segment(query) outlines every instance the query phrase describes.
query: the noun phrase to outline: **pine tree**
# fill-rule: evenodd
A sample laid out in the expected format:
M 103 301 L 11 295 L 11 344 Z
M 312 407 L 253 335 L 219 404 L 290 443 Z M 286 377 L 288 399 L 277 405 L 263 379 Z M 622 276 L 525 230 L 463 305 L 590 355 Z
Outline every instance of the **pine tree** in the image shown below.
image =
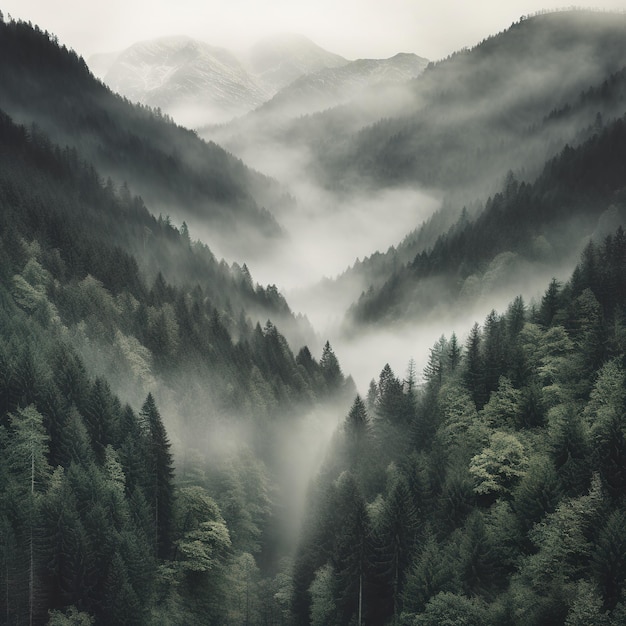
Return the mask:
M 460 364 L 461 358 L 461 347 L 459 346 L 457 337 L 454 331 L 451 336 L 450 341 L 448 347 L 448 365 L 451 372 L 455 372 Z
M 149 491 L 154 523 L 154 553 L 159 559 L 168 558 L 171 552 L 172 542 L 172 511 L 174 497 L 173 484 L 174 470 L 169 440 L 152 394 L 148 394 L 140 413 L 148 446 L 148 455 L 150 468 Z
M 591 558 L 592 572 L 603 596 L 605 608 L 613 610 L 618 602 L 624 600 L 623 594 L 624 582 L 626 582 L 626 514 L 621 510 L 617 509 L 612 512 L 601 530 Z
M 465 384 L 473 399 L 477 409 L 481 409 L 485 401 L 483 362 L 481 352 L 481 336 L 479 327 L 476 322 L 471 330 L 467 343 L 465 355 L 464 380 Z
M 542 299 L 540 308 L 538 314 L 538 321 L 545 327 L 550 327 L 560 305 L 559 293 L 560 294 L 561 285 L 554 277 L 551 281 L 549 286 Z
M 461 540 L 459 552 L 460 564 L 460 574 L 463 590 L 469 596 L 480 596 L 487 598 L 493 595 L 493 587 L 497 584 L 498 574 L 498 565 L 494 552 L 492 543 L 486 530 L 482 515 L 479 511 L 474 511 L 467 520 Z
M 320 368 L 327 385 L 330 390 L 335 390 L 339 389 L 343 382 L 343 375 L 338 361 L 330 345 L 329 341 L 327 341 L 324 346 L 320 362 Z
M 36 543 L 38 531 L 41 527 L 40 504 L 41 496 L 47 488 L 51 474 L 47 459 L 48 453 L 48 437 L 43 426 L 43 418 L 33 405 L 19 410 L 11 418 L 12 435 L 8 447 L 8 467 L 15 489 L 14 496 L 18 502 L 25 532 L 25 542 L 27 547 L 28 577 L 28 622 L 32 625 L 41 607 L 38 595 L 38 571 L 39 567 Z
M 399 623 L 403 587 L 408 566 L 410 564 L 415 544 L 418 518 L 406 480 L 396 470 L 392 470 L 391 484 L 388 494 L 385 499 L 382 518 L 379 524 L 378 535 L 381 564 L 383 568 L 383 578 L 388 588 L 392 601 L 391 614 L 394 624 Z
M 331 559 L 336 573 L 336 603 L 338 614 L 338 624 L 346 625 L 354 623 L 361 625 L 367 612 L 368 600 L 366 589 L 372 584 L 369 579 L 372 559 L 372 533 L 364 499 L 353 476 L 349 473 L 343 473 L 338 480 L 337 492 L 339 508 L 335 513 L 335 534 Z
M 344 428 L 349 468 L 354 471 L 362 459 L 365 444 L 370 431 L 369 419 L 367 413 L 364 402 L 358 394 L 345 421 Z

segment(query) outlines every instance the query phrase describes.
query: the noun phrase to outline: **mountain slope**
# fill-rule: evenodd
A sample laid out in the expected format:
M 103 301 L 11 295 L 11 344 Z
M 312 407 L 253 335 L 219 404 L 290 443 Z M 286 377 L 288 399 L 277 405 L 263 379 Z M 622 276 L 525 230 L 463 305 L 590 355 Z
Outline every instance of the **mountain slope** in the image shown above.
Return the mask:
M 266 38 L 256 43 L 247 53 L 247 62 L 252 71 L 265 86 L 276 91 L 304 75 L 316 72 L 324 68 L 338 68 L 349 62 L 339 55 L 327 51 L 302 35 L 285 33 Z
M 161 109 L 189 128 L 201 123 L 221 123 L 256 108 L 266 100 L 268 95 L 261 85 L 253 79 L 230 52 L 184 36 L 178 36 L 136 43 L 119 54 L 102 77 L 103 81 L 113 90 L 137 102 Z
M 547 162 L 541 174 L 533 184 L 520 183 L 510 174 L 502 190 L 490 199 L 476 218 L 471 220 L 464 213 L 457 223 L 430 248 L 416 255 L 412 262 L 395 269 L 384 284 L 363 294 L 350 312 L 350 318 L 356 321 L 405 320 L 443 310 L 461 298 L 467 302 L 523 278 L 524 274 L 532 271 L 533 263 L 546 263 L 553 267 L 578 252 L 584 240 L 601 229 L 614 228 L 626 221 L 624 198 L 626 182 L 626 119 L 622 117 L 602 128 L 589 128 L 591 137 L 577 148 L 566 147 L 559 156 Z
M 403 381 L 386 364 L 371 384 L 366 398 L 357 397 L 337 429 L 333 443 L 307 498 L 307 516 L 293 570 L 293 607 L 296 623 L 309 623 L 308 615 L 322 615 L 325 623 L 351 623 L 362 617 L 369 623 L 513 625 L 624 623 L 624 571 L 613 566 L 616 555 L 623 555 L 626 438 L 625 397 L 626 236 L 622 228 L 599 244 L 589 247 L 565 286 L 552 281 L 538 307 L 527 307 L 519 296 L 500 314 L 492 310 L 481 327 L 476 322 L 463 346 L 454 334 L 440 337 L 430 351 L 421 386 L 413 367 Z
M 0 472 L 1 584 L 9 599 L 2 613 L 8 624 L 70 619 L 99 624 L 123 624 L 131 614 L 135 624 L 153 624 L 152 611 L 167 623 L 225 623 L 237 610 L 237 600 L 221 585 L 222 577 L 237 576 L 238 559 L 250 559 L 269 566 L 288 548 L 287 525 L 277 526 L 275 515 L 290 505 L 291 481 L 280 484 L 282 453 L 275 445 L 288 432 L 306 430 L 307 413 L 328 399 L 340 399 L 346 381 L 329 346 L 318 363 L 305 347 L 296 357 L 274 323 L 253 324 L 256 314 L 276 320 L 291 314 L 275 288 L 255 287 L 247 269 L 218 262 L 205 245 L 190 240 L 188 232 L 150 214 L 141 200 L 123 187 L 118 194 L 74 149 L 55 146 L 45 134 L 17 125 L 0 110 Z M 205 555 L 212 554 L 208 570 Z
M 621 69 L 626 55 L 626 15 L 572 11 L 537 16 L 518 22 L 506 31 L 490 38 L 470 50 L 460 52 L 428 68 L 414 85 L 412 106 L 408 106 L 404 116 L 382 121 L 350 137 L 327 138 L 317 160 L 328 184 L 345 185 L 345 181 L 382 185 L 392 185 L 412 181 L 430 186 L 481 191 L 503 178 L 507 169 L 517 169 L 545 159 L 547 142 L 545 136 L 535 137 L 527 132 L 554 108 L 573 101 L 580 92 L 604 77 Z
M 388 59 L 359 59 L 338 67 L 327 67 L 316 72 L 309 73 L 297 79 L 282 89 L 260 109 L 260 110 L 292 117 L 330 108 L 359 97 L 364 90 L 390 83 L 406 82 L 420 75 L 429 61 L 414 54 L 400 53 Z
M 105 177 L 110 175 L 117 184 L 127 182 L 133 192 L 141 195 L 153 210 L 209 229 L 209 243 L 222 245 L 221 252 L 236 256 L 240 236 L 248 236 L 252 248 L 280 234 L 280 228 L 266 208 L 282 201 L 282 192 L 274 182 L 255 173 L 216 145 L 203 142 L 192 132 L 177 126 L 167 119 L 141 106 L 134 105 L 113 93 L 90 74 L 83 60 L 59 45 L 39 29 L 18 22 L 0 23 L 0 79 L 4 87 L 0 93 L 0 106 L 17 120 L 27 124 L 36 123 L 56 142 L 76 147 Z

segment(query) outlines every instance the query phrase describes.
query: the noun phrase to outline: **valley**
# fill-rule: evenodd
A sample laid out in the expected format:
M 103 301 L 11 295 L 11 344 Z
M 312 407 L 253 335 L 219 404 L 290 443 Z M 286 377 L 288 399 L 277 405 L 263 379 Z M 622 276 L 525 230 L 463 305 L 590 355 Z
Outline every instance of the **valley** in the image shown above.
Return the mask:
M 1 625 L 187 624 L 301 626 L 480 624 L 622 624 L 626 618 L 626 445 L 626 13 L 571 9 L 527 14 L 500 32 L 435 62 L 401 49 L 391 57 L 348 59 L 300 35 L 282 33 L 233 51 L 186 35 L 167 35 L 84 59 L 40 26 L 0 14 L 0 619 Z

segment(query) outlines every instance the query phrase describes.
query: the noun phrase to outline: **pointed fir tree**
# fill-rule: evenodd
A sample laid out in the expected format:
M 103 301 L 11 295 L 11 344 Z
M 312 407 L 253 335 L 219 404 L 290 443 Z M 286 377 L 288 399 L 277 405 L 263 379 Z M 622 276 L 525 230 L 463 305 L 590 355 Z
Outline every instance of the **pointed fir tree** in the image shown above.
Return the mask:
M 369 420 L 364 402 L 359 395 L 357 395 L 344 424 L 344 431 L 346 439 L 347 459 L 349 468 L 354 471 L 362 457 L 366 440 L 369 434 L 370 428 Z
M 597 583 L 603 597 L 605 609 L 613 610 L 617 603 L 624 600 L 623 590 L 626 579 L 626 515 L 621 509 L 617 509 L 612 512 L 601 530 L 593 552 L 591 556 L 591 567 L 594 578 Z
M 467 342 L 465 354 L 464 374 L 463 376 L 465 384 L 473 399 L 477 409 L 481 409 L 485 401 L 483 361 L 481 353 L 481 335 L 479 325 L 475 323 L 470 332 Z
M 455 372 L 460 364 L 461 358 L 461 351 L 456 334 L 453 332 L 451 336 L 450 341 L 448 345 L 448 365 L 450 372 Z
M 338 361 L 328 340 L 324 346 L 320 362 L 320 368 L 329 390 L 334 391 L 340 388 L 343 382 L 343 375 Z
M 140 415 L 144 426 L 144 430 L 147 441 L 149 463 L 150 467 L 149 487 L 150 503 L 153 511 L 154 529 L 154 547 L 155 555 L 160 559 L 168 558 L 171 553 L 172 541 L 172 516 L 174 496 L 174 488 L 173 484 L 174 472 L 172 455 L 170 451 L 171 445 L 152 394 L 149 393 L 142 407 Z

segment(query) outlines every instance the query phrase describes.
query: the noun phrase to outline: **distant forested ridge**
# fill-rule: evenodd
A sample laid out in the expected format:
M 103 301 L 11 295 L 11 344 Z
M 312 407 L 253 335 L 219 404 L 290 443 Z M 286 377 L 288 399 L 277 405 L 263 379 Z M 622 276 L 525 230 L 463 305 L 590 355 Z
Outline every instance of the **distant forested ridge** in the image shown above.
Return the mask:
M 456 223 L 430 246 L 404 265 L 396 265 L 385 282 L 364 293 L 349 312 L 349 320 L 369 323 L 382 320 L 407 320 L 417 315 L 424 315 L 465 297 L 471 299 L 474 289 L 484 289 L 488 280 L 505 282 L 522 263 L 559 263 L 583 238 L 612 223 L 624 223 L 626 215 L 626 117 L 621 117 L 605 124 L 601 122 L 585 131 L 592 136 L 576 148 L 566 146 L 559 155 L 547 162 L 534 183 L 519 181 L 510 171 L 500 191 L 490 198 L 472 219 L 465 210 Z
M 532 17 L 516 23 L 506 30 L 488 38 L 472 48 L 459 51 L 436 63 L 431 63 L 422 75 L 410 83 L 413 96 L 402 113 L 375 121 L 355 132 L 327 134 L 324 142 L 319 142 L 318 165 L 322 177 L 330 186 L 351 184 L 376 185 L 417 184 L 475 195 L 490 190 L 495 181 L 504 177 L 506 171 L 539 166 L 586 124 L 587 109 L 580 107 L 572 111 L 568 123 L 541 124 L 551 110 L 572 105 L 581 93 L 607 77 L 623 69 L 626 52 L 626 14 L 587 11 L 571 11 Z M 310 121 L 314 132 L 336 115 L 350 116 L 349 109 L 329 112 Z M 611 111 L 611 116 L 624 114 L 623 110 Z
M 476 323 L 463 345 L 454 333 L 434 344 L 420 385 L 413 365 L 400 378 L 386 365 L 364 398 L 356 396 L 309 497 L 309 512 L 294 569 L 293 607 L 296 623 L 339 624 L 363 623 L 421 625 L 623 624 L 626 617 L 626 518 L 624 512 L 626 492 L 626 235 L 621 228 L 599 244 L 590 243 L 568 283 L 551 282 L 539 305 L 529 308 L 519 296 L 502 315 L 493 310 L 481 327 Z

